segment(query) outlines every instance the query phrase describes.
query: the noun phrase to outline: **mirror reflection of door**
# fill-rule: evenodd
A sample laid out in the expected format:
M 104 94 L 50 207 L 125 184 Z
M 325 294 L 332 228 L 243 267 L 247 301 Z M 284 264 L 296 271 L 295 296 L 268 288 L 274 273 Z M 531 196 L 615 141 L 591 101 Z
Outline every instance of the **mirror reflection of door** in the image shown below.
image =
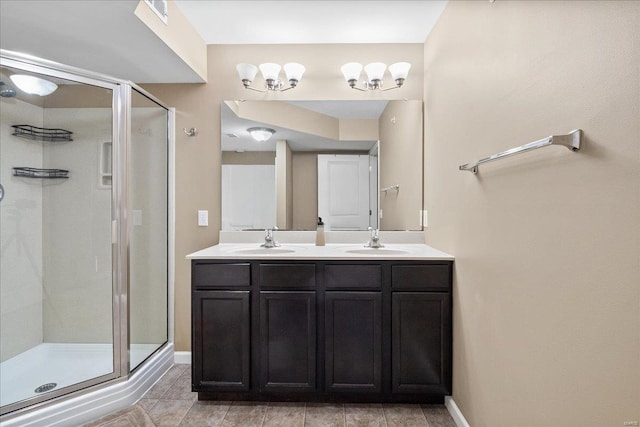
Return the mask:
M 318 216 L 323 218 L 326 228 L 330 230 L 366 230 L 370 223 L 369 188 L 369 155 L 318 155 Z

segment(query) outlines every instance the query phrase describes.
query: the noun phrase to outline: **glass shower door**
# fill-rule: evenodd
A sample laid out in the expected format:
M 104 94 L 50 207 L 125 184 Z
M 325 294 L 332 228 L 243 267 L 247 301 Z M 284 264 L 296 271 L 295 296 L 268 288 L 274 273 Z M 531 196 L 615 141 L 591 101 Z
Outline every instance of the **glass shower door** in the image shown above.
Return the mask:
M 129 296 L 130 307 L 129 311 L 130 325 L 129 346 L 130 370 L 134 369 L 167 341 L 168 337 L 167 307 L 168 301 L 168 251 L 168 219 L 167 215 L 168 193 L 168 110 L 134 89 L 131 95 L 131 126 L 130 163 L 129 225 L 130 229 Z
M 114 291 L 111 232 L 112 215 L 111 166 L 111 143 L 113 139 L 113 89 L 61 78 L 62 73 L 52 76 L 4 66 L 0 71 L 0 80 L 14 91 L 0 99 L 0 181 L 5 191 L 0 207 L 0 413 L 8 412 L 29 402 L 43 400 L 115 377 L 114 352 Z M 55 89 L 52 93 L 44 95 L 30 94 L 39 84 Z M 17 75 L 27 76 L 32 86 L 19 85 Z

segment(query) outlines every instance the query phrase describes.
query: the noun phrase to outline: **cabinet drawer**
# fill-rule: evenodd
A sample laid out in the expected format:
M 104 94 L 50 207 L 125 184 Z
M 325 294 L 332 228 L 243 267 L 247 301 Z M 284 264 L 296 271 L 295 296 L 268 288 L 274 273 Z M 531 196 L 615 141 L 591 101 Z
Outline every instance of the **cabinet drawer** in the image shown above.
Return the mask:
M 328 288 L 380 288 L 381 284 L 381 265 L 325 265 L 325 283 Z
M 409 289 L 432 290 L 450 290 L 450 285 L 451 267 L 447 264 L 431 264 L 427 265 L 393 265 L 391 271 L 393 289 Z
M 250 286 L 251 282 L 251 271 L 249 263 L 242 263 L 226 264 L 216 263 L 194 262 L 192 269 L 192 283 L 195 288 L 224 287 Z
M 285 288 L 308 288 L 315 287 L 315 264 L 260 264 L 259 269 L 260 287 Z

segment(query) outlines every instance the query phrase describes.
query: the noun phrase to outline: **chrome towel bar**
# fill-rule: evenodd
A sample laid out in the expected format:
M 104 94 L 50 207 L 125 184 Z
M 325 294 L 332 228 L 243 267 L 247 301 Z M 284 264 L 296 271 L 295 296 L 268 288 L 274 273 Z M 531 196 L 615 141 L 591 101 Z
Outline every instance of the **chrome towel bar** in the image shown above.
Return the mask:
M 482 159 L 474 163 L 469 163 L 459 166 L 459 170 L 465 170 L 473 172 L 475 175 L 478 171 L 479 165 L 485 163 L 528 151 L 550 145 L 562 145 L 573 151 L 577 151 L 580 149 L 582 137 L 582 129 L 576 129 L 565 135 L 554 135 L 514 148 L 498 153 Z

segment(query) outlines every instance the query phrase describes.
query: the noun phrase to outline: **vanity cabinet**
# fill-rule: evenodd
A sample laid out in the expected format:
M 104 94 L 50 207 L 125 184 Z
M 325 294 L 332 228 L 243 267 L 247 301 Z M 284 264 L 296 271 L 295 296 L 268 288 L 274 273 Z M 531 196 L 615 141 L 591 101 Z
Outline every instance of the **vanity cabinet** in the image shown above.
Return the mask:
M 415 402 L 442 402 L 445 395 L 451 394 L 451 281 L 452 261 L 363 260 L 359 261 L 331 260 L 255 260 L 193 259 L 192 264 L 192 368 L 193 390 L 199 392 L 200 399 Z

